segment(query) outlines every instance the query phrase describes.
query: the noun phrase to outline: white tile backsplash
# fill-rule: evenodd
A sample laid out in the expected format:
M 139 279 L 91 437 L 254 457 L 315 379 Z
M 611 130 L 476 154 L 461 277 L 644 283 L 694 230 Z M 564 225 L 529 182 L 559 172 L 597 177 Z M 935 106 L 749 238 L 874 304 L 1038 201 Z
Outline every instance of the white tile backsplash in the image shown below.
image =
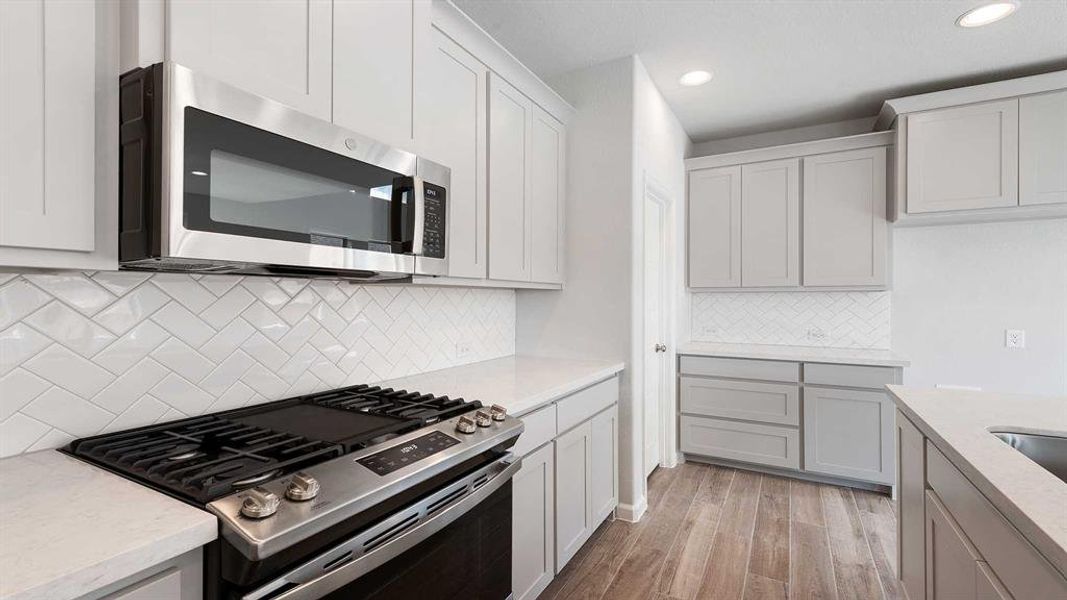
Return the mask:
M 890 348 L 890 291 L 878 292 L 755 292 L 733 293 L 691 293 L 691 337 L 695 341 L 884 349 Z
M 0 456 L 60 446 L 77 437 L 243 406 L 351 384 L 376 381 L 514 354 L 515 346 L 515 293 L 510 290 L 353 285 L 340 282 L 248 277 L 114 272 L 16 275 L 0 272 Z M 459 358 L 457 344 L 469 349 Z

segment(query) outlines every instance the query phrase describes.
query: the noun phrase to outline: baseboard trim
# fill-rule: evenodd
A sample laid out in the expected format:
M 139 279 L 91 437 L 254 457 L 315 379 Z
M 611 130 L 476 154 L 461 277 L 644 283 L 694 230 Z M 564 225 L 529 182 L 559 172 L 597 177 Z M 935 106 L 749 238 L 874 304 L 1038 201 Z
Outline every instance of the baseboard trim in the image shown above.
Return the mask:
M 639 521 L 648 509 L 647 500 L 647 496 L 643 496 L 634 504 L 618 503 L 616 510 L 616 514 L 617 518 L 628 522 L 635 523 Z
M 894 486 L 885 485 L 811 473 L 741 462 L 724 459 L 685 454 L 684 459 L 691 462 L 717 465 L 768 474 L 818 483 L 854 488 L 894 495 Z

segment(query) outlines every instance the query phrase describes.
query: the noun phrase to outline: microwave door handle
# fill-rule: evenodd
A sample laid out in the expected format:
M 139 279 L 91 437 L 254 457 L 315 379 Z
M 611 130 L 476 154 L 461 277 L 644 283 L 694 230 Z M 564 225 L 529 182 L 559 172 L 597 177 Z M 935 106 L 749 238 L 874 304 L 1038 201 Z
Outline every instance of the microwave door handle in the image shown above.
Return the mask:
M 424 251 L 425 211 L 426 210 L 424 180 L 417 176 L 412 178 L 412 196 L 414 217 L 412 245 L 411 254 L 418 256 L 423 255 Z

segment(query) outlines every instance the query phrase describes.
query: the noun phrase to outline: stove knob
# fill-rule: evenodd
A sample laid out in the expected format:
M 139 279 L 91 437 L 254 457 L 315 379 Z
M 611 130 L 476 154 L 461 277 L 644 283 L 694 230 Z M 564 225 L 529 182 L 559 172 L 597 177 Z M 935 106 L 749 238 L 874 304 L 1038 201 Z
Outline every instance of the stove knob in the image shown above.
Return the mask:
M 241 514 L 247 517 L 257 519 L 269 517 L 277 511 L 280 501 L 277 495 L 266 488 L 259 487 L 249 489 L 240 509 Z
M 457 420 L 456 430 L 461 433 L 468 434 L 474 433 L 477 427 L 474 420 L 467 416 L 462 416 Z
M 495 404 L 491 406 L 490 411 L 491 416 L 494 421 L 504 421 L 506 416 L 506 409 L 499 405 Z
M 489 413 L 482 410 L 478 410 L 475 414 L 475 420 L 478 427 L 488 427 L 492 424 L 492 419 Z
M 308 474 L 303 472 L 297 472 L 292 476 L 289 484 L 286 490 L 286 497 L 290 500 L 298 502 L 308 501 L 316 497 L 320 490 L 320 484 L 315 478 Z

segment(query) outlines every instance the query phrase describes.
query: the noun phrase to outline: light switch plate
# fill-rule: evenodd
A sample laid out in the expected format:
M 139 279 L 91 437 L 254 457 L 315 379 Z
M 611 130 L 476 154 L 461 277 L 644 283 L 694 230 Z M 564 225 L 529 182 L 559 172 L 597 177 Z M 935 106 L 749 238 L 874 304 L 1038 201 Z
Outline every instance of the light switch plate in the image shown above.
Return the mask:
M 1005 331 L 1005 347 L 1010 348 L 1025 348 L 1025 330 L 1009 330 L 1011 329 Z

